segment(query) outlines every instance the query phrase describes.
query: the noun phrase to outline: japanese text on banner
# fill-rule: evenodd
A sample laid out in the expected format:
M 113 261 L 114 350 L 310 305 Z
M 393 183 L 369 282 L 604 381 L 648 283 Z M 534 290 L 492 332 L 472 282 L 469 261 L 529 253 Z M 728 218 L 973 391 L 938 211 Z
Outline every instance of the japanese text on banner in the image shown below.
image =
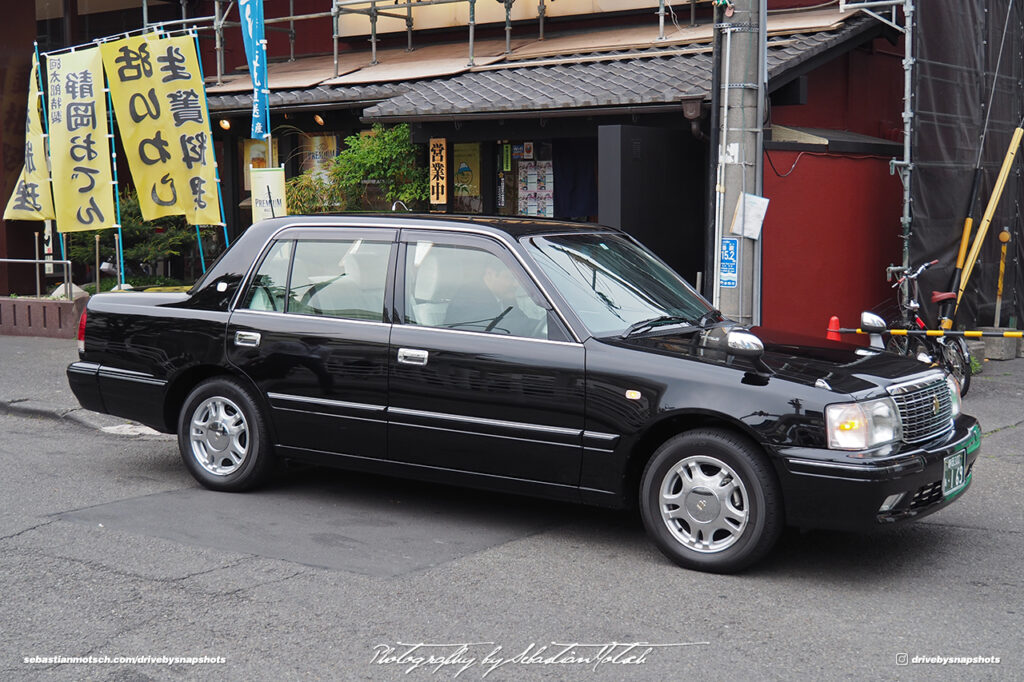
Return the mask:
M 251 139 L 264 139 L 270 135 L 269 111 L 269 95 L 264 21 L 263 0 L 239 0 L 239 7 L 244 45 L 253 87 L 253 98 Z
M 40 114 L 40 94 L 38 84 L 38 59 L 33 55 L 28 98 L 28 111 L 26 119 L 24 165 L 4 214 L 4 219 L 17 220 L 43 220 L 55 218 L 50 188 L 49 169 L 49 160 L 46 154 L 45 143 Z
M 184 215 L 191 225 L 221 224 L 217 177 L 205 94 L 193 38 L 188 36 L 160 38 L 150 34 L 103 44 L 101 48 L 121 138 L 136 187 L 144 221 L 170 215 Z
M 53 189 L 57 226 L 60 233 L 113 227 L 117 225 L 114 200 L 107 112 L 101 57 L 97 47 L 47 57 L 47 89 L 49 97 L 49 126 Z

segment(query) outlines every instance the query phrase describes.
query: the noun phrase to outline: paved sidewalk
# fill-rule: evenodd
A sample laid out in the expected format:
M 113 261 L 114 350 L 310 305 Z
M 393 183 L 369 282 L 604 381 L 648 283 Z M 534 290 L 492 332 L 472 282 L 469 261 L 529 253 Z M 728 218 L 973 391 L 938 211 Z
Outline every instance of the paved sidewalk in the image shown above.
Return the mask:
M 68 387 L 65 371 L 68 364 L 78 359 L 76 340 L 25 337 L 0 336 L 0 413 L 16 413 L 71 421 L 93 428 L 117 432 L 116 427 L 124 427 L 132 423 L 127 420 L 82 409 Z M 985 434 L 1024 424 L 1024 357 L 1013 360 L 984 362 L 982 373 L 973 377 L 971 389 L 964 401 L 964 411 L 979 418 Z
M 0 413 L 12 413 L 71 421 L 96 429 L 131 424 L 127 420 L 82 409 L 69 387 L 65 372 L 67 365 L 78 359 L 77 340 L 13 336 L 0 336 Z

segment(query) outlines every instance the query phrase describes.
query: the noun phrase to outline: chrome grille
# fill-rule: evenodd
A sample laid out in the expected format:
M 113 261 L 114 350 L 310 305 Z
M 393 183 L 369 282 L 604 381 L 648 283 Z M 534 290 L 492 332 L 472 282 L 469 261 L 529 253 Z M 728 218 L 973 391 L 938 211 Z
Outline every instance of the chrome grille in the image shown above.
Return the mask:
M 909 443 L 923 442 L 941 435 L 952 429 L 952 404 L 948 386 L 942 376 L 933 375 L 923 381 L 894 387 L 888 389 L 898 408 L 903 428 L 903 441 Z

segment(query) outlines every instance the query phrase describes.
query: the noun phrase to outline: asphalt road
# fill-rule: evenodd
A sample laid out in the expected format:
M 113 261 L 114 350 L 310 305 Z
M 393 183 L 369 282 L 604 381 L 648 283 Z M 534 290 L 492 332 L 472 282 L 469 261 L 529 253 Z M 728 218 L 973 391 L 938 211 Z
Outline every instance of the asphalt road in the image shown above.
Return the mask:
M 63 419 L 0 414 L 0 466 L 4 472 L 0 502 L 0 679 L 331 679 L 455 679 L 519 680 L 730 679 L 1022 679 L 1021 629 L 1024 624 L 1024 502 L 1021 498 L 1024 393 L 1017 360 L 1009 373 L 987 368 L 968 397 L 968 410 L 981 415 L 986 434 L 973 485 L 957 504 L 921 522 L 871 535 L 789 532 L 766 562 L 739 576 L 715 576 L 677 569 L 652 548 L 634 515 L 314 468 L 289 472 L 269 488 L 245 495 L 202 491 L 184 471 L 172 439 L 117 435 Z M 913 664 L 914 657 L 998 657 L 999 664 Z M 637 642 L 672 646 L 604 649 L 615 661 L 583 663 L 568 658 L 593 659 L 605 644 Z M 206 662 L 114 662 L 117 657 L 178 657 Z M 92 657 L 93 662 L 75 663 L 47 657 Z M 564 650 L 557 663 L 543 661 Z

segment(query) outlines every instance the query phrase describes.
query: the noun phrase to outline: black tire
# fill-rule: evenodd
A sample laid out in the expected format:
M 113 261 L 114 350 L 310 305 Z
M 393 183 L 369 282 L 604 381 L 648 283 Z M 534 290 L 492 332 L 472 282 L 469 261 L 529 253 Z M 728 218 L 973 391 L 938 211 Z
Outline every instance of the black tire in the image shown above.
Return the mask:
M 648 535 L 667 557 L 682 567 L 713 573 L 730 573 L 740 571 L 764 557 L 776 543 L 784 527 L 783 503 L 779 484 L 763 452 L 743 436 L 723 429 L 700 429 L 679 434 L 665 442 L 653 455 L 644 470 L 640 486 L 640 511 Z M 670 496 L 679 495 L 679 504 L 662 502 L 663 488 Z
M 185 401 L 178 421 L 178 443 L 183 462 L 195 479 L 205 487 L 213 490 L 234 492 L 252 489 L 264 482 L 273 470 L 274 458 L 265 419 L 250 391 L 236 380 L 229 378 L 213 378 L 198 384 Z
M 960 339 L 950 339 L 948 343 L 942 347 L 943 368 L 957 380 L 960 385 L 961 396 L 966 396 L 970 386 L 972 371 L 969 351 Z

